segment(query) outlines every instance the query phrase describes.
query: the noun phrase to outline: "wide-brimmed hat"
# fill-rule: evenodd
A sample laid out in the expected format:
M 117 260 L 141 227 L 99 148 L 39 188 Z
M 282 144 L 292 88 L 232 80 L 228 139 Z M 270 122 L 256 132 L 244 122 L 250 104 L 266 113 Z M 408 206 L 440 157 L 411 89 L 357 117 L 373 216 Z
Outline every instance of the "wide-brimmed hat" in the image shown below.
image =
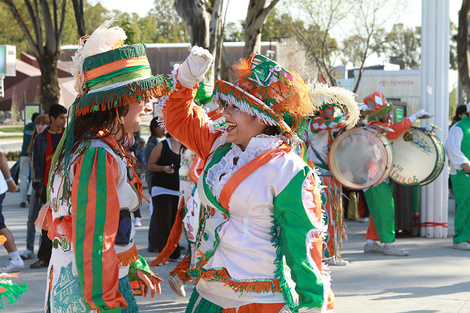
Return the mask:
M 151 97 L 157 98 L 169 93 L 170 89 L 164 75 L 152 75 L 144 44 L 123 45 L 126 35 L 120 27 L 109 28 L 113 20 L 104 23 L 93 32 L 91 36 L 85 37 L 73 58 L 72 73 L 76 79 L 75 86 L 78 95 L 74 103 L 74 113 L 77 117 L 95 112 L 113 109 Z
M 263 122 L 269 125 L 276 126 L 282 135 L 289 137 L 297 133 L 304 123 L 306 118 L 316 110 L 309 99 L 308 88 L 303 79 L 294 72 L 290 72 L 274 61 L 262 55 L 256 54 L 252 54 L 250 58 L 241 58 L 233 67 L 233 72 L 237 79 L 232 83 L 222 80 L 218 80 L 215 84 L 213 95 L 213 101 L 224 100 L 230 102 L 244 112 L 257 117 Z
M 388 102 L 386 98 L 383 95 L 380 90 L 379 90 L 369 95 L 363 99 L 364 103 L 373 111 L 368 117 L 368 121 L 379 120 L 387 114 L 391 112 L 393 108 L 392 104 Z

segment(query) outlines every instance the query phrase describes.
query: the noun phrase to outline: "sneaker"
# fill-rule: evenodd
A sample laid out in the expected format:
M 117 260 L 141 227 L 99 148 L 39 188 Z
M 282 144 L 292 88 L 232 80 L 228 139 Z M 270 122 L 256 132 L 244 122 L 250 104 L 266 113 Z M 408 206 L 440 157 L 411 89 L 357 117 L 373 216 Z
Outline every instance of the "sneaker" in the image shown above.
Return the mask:
M 31 267 L 29 268 L 34 269 L 48 267 L 49 265 L 49 263 L 45 261 L 41 260 L 39 260 L 29 266 Z
M 356 221 L 362 223 L 367 223 L 369 222 L 369 218 L 367 217 L 362 218 L 358 217 L 360 218 L 356 218 Z
M 327 265 L 334 266 L 346 266 L 349 262 L 346 260 L 342 259 L 326 258 L 328 259 L 324 259 L 324 261 Z
M 179 278 L 178 275 L 171 275 L 168 280 L 170 286 L 173 292 L 181 297 L 185 297 L 186 296 L 185 287 L 184 281 Z
M 459 250 L 470 250 L 470 243 L 468 242 L 462 242 L 458 243 L 454 243 L 453 245 L 453 248 Z
M 182 256 L 180 256 L 176 258 L 169 258 L 169 261 L 172 262 L 180 262 L 185 258 Z
M 22 259 L 12 260 L 11 257 L 4 267 L 0 268 L 0 272 L 5 273 L 9 273 L 14 272 L 20 269 L 24 268 L 24 263 Z
M 26 208 L 26 203 L 25 202 L 21 202 L 20 204 L 20 208 Z
M 366 244 L 364 247 L 364 253 L 383 253 L 383 247 L 379 244 L 375 242 L 376 243 L 372 246 L 370 246 Z
M 30 259 L 34 258 L 33 257 L 33 254 L 31 250 L 26 249 L 23 253 L 22 255 L 21 253 L 21 259 L 25 260 Z
M 141 227 L 142 225 L 142 219 L 138 217 L 136 217 L 135 220 L 135 227 Z
M 409 251 L 403 250 L 400 248 L 396 246 L 393 246 L 389 248 L 385 247 L 383 249 L 383 253 L 384 255 L 399 256 L 407 256 L 409 255 Z
M 169 264 L 169 261 L 165 261 L 167 262 L 159 263 L 155 266 L 161 266 Z

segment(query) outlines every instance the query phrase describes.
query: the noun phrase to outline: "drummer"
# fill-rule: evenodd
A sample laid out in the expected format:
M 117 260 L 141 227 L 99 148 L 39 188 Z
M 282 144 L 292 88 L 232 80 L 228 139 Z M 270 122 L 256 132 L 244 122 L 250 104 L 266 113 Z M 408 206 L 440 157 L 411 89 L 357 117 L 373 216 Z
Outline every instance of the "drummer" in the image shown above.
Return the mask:
M 342 243 L 346 238 L 342 199 L 342 189 L 340 184 L 331 174 L 328 165 L 328 152 L 335 135 L 341 130 L 345 128 L 352 128 L 357 122 L 359 115 L 358 106 L 354 99 L 355 94 L 349 91 L 339 87 L 330 87 L 320 83 L 309 83 L 309 92 L 313 103 L 320 108 L 317 114 L 307 121 L 308 125 L 306 133 L 304 138 L 307 146 L 307 158 L 309 166 L 318 169 L 323 185 L 325 188 L 322 194 L 322 208 L 325 213 L 325 223 L 328 225 L 323 248 L 324 262 L 330 265 L 344 266 L 349 262 L 341 258 L 342 250 Z
M 382 253 L 385 255 L 404 256 L 408 256 L 409 252 L 401 249 L 395 245 L 395 210 L 392 185 L 388 177 L 384 182 L 365 191 L 365 197 L 371 215 L 366 236 L 366 243 L 364 247 L 364 253 Z M 388 139 L 393 140 L 399 138 L 402 133 L 411 127 L 411 126 L 417 119 L 430 114 L 422 110 L 408 117 L 404 117 L 402 121 L 394 123 L 390 123 L 390 113 L 392 110 L 392 104 L 388 102 L 380 90 L 364 98 L 364 102 L 372 111 L 368 118 L 368 127 L 386 127 L 393 131 L 386 131 L 385 134 Z M 383 246 L 376 242 L 380 240 Z
M 468 115 L 470 114 L 470 101 L 466 108 L 466 112 L 462 117 L 449 131 L 448 137 L 445 143 L 445 150 L 450 162 L 450 177 L 452 182 L 455 202 L 456 206 L 454 220 L 455 234 L 453 238 L 453 248 L 460 250 L 470 250 L 470 174 L 470 119 Z

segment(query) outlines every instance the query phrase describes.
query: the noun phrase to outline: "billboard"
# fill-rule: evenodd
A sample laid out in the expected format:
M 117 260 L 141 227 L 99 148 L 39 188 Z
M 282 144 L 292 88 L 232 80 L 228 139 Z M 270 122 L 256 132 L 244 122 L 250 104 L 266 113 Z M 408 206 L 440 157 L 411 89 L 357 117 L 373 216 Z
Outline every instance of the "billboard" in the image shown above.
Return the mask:
M 16 76 L 16 46 L 6 45 L 0 45 L 0 76 Z

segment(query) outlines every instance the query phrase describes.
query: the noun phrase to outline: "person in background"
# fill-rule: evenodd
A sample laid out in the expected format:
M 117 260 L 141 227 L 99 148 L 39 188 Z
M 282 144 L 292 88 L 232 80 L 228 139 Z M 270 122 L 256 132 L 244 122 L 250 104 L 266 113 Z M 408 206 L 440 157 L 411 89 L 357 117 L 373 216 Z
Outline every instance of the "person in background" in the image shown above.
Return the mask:
M 151 193 L 153 212 L 150 220 L 148 236 L 148 251 L 162 251 L 166 244 L 168 239 L 178 211 L 179 193 L 179 171 L 181 159 L 181 152 L 183 148 L 180 142 L 175 139 L 168 133 L 166 139 L 158 143 L 150 156 L 148 164 L 148 170 L 153 172 Z M 180 249 L 175 249 L 170 256 L 170 261 L 179 261 L 180 253 Z
M 467 105 L 460 105 L 456 108 L 455 115 L 452 117 L 451 124 L 449 127 L 449 129 L 454 125 L 461 120 L 463 116 L 468 116 L 470 109 L 470 103 L 469 101 Z M 449 198 L 454 198 L 453 191 L 451 175 L 448 179 L 449 194 Z
M 35 127 L 35 120 L 39 113 L 33 113 L 31 122 L 25 125 L 23 135 L 23 139 L 22 148 L 20 154 L 20 171 L 19 175 L 20 185 L 20 207 L 25 209 L 27 200 L 30 201 L 27 198 L 29 186 L 29 179 L 31 172 L 31 160 L 30 153 L 28 153 L 28 150 Z
M 2 205 L 6 195 L 6 191 L 15 192 L 18 188 L 10 174 L 9 167 L 5 156 L 0 149 L 0 235 L 5 236 L 6 240 L 4 246 L 7 251 L 9 255 L 10 259 L 4 267 L 0 268 L 0 273 L 8 273 L 17 271 L 24 267 L 24 263 L 20 256 L 15 244 L 14 238 L 11 232 L 5 224 L 5 220 L 2 211 Z
M 343 241 L 347 239 L 344 219 L 344 215 L 342 197 L 342 186 L 331 174 L 328 162 L 328 155 L 329 149 L 335 137 L 341 129 L 354 127 L 359 117 L 359 113 L 358 106 L 355 100 L 355 94 L 345 89 L 338 87 L 328 87 L 327 85 L 319 83 L 309 83 L 309 91 L 311 95 L 316 95 L 319 99 L 312 102 L 319 107 L 319 111 L 307 121 L 307 129 L 305 135 L 305 139 L 307 147 L 307 160 L 310 167 L 318 169 L 322 184 L 325 187 L 322 194 L 322 208 L 325 213 L 325 224 L 328 225 L 326 234 L 323 254 L 325 263 L 329 265 L 338 266 L 344 266 L 348 264 L 348 261 L 342 258 Z M 330 99 L 335 102 L 329 102 Z
M 158 117 L 154 117 L 151 121 L 149 126 L 150 130 L 150 136 L 146 144 L 144 149 L 143 160 L 146 171 L 145 180 L 146 178 L 147 190 L 151 196 L 153 172 L 148 169 L 148 163 L 152 152 L 155 147 L 158 143 L 166 138 L 166 132 L 160 125 L 158 121 Z M 153 210 L 152 201 L 150 201 L 149 206 L 150 216 L 154 215 L 153 214 Z M 159 252 L 156 247 L 152 247 L 153 249 L 148 252 Z M 149 228 L 150 230 L 151 224 L 150 221 Z M 156 225 L 151 226 L 156 228 Z M 156 219 L 154 222 L 156 223 Z
M 460 105 L 456 108 L 455 115 L 452 117 L 451 124 L 449 127 L 449 128 L 451 127 L 462 119 L 463 116 L 468 116 L 468 111 L 470 108 L 470 103 L 469 101 L 467 105 Z
M 40 208 L 40 200 L 39 195 L 33 188 L 31 196 L 29 206 L 27 225 L 26 250 L 21 254 L 21 258 L 25 260 L 33 258 L 34 254 L 34 250 L 36 229 L 34 223 L 38 215 Z M 31 140 L 29 144 L 28 151 L 29 154 L 32 155 L 36 136 L 44 131 L 50 123 L 49 116 L 45 114 L 41 114 L 36 117 L 35 122 L 35 128 L 33 132 Z
M 46 203 L 46 189 L 49 179 L 49 174 L 52 164 L 52 159 L 55 151 L 62 137 L 67 121 L 67 109 L 63 106 L 59 104 L 55 104 L 50 107 L 48 115 L 50 120 L 50 125 L 42 132 L 37 135 L 34 141 L 33 158 L 33 186 L 40 201 L 39 207 Z M 37 256 L 38 260 L 29 266 L 31 269 L 48 267 L 51 254 L 52 244 L 51 240 L 47 237 L 47 231 L 41 229 L 41 238 Z
M 395 245 L 395 206 L 393 196 L 393 187 L 388 177 L 386 180 L 379 185 L 368 189 L 364 192 L 367 204 L 370 214 L 369 225 L 366 236 L 366 243 L 364 247 L 364 253 L 383 253 L 384 255 L 403 256 L 408 256 L 409 252 L 400 248 Z M 380 90 L 364 98 L 364 102 L 373 112 L 368 117 L 368 126 L 383 126 L 392 130 L 385 132 L 386 137 L 391 140 L 399 138 L 403 132 L 410 128 L 415 121 L 423 116 L 430 114 L 423 110 L 421 110 L 410 116 L 406 116 L 402 121 L 394 123 L 389 122 L 391 117 L 390 113 L 393 109 L 392 104 L 388 102 Z M 379 239 L 383 246 L 377 243 Z
M 450 162 L 450 177 L 452 182 L 455 205 L 455 211 L 454 222 L 455 234 L 453 238 L 453 248 L 459 250 L 470 250 L 470 160 L 470 119 L 468 115 L 470 112 L 470 102 L 467 106 L 467 113 L 463 114 L 461 120 L 451 127 L 445 145 L 445 150 Z
M 129 151 L 133 154 L 137 161 L 135 165 L 135 169 L 138 176 L 141 178 L 140 173 L 139 167 L 141 163 L 139 159 L 140 150 L 139 149 L 141 140 L 142 140 L 140 133 L 140 129 L 139 131 L 134 132 L 134 141 L 133 145 L 129 148 Z M 137 227 L 141 227 L 142 225 L 142 216 L 139 208 L 133 212 L 134 220 L 134 226 Z

